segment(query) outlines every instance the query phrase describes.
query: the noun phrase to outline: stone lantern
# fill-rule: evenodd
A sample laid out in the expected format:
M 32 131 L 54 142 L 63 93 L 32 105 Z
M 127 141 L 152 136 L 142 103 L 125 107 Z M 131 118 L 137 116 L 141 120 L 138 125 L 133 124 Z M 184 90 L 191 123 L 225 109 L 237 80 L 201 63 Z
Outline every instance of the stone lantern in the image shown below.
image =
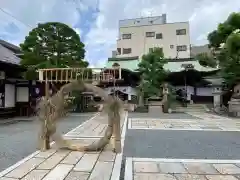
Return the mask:
M 165 83 L 164 82 L 162 91 L 163 95 L 162 105 L 163 111 L 164 113 L 168 113 L 168 107 L 169 109 L 168 104 L 168 96 L 169 92 L 168 85 L 169 84 Z
M 220 107 L 222 103 L 222 97 L 221 99 L 222 92 L 222 88 L 220 87 L 213 87 L 213 93 L 212 91 L 213 97 L 214 107 Z
M 229 112 L 233 114 L 234 116 L 239 117 L 240 117 L 240 84 L 239 84 L 234 87 L 234 91 L 232 96 L 229 102 L 228 101 L 229 107 Z

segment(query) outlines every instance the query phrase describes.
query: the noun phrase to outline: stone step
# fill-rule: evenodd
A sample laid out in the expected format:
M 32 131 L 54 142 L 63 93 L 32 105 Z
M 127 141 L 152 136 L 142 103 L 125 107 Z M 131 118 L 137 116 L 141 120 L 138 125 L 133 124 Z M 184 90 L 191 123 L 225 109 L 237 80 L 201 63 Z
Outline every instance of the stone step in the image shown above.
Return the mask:
M 206 109 L 204 107 L 198 108 L 185 107 L 174 107 L 177 109 L 194 109 L 192 110 L 197 109 Z
M 197 109 L 199 110 L 195 109 L 175 109 L 175 111 L 180 112 L 206 112 L 206 110 L 204 109 Z
M 175 106 L 175 108 L 181 108 L 186 109 L 184 108 L 193 109 L 205 109 L 204 105 L 187 105 L 187 107 L 184 107 L 180 105 L 176 105 L 178 106 Z

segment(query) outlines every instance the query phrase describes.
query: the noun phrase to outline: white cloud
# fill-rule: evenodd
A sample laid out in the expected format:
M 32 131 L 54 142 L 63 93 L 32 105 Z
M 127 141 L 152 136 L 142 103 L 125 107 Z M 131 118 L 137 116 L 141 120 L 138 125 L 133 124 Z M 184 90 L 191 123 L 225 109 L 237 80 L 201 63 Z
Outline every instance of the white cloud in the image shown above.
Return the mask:
M 191 24 L 192 20 L 193 22 L 195 18 L 196 18 L 197 14 L 195 11 L 190 17 L 188 20 Z
M 74 28 L 74 29 L 79 36 L 83 35 L 82 34 L 82 30 L 79 28 Z
M 167 22 L 190 21 L 191 44 L 202 44 L 207 42 L 206 35 L 214 29 L 215 29 L 218 23 L 224 21 L 231 12 L 240 10 L 240 0 L 234 0 L 229 1 L 221 0 L 180 0 L 110 0 L 27 0 L 18 1 L 14 0 L 5 0 L 0 2 L 0 7 L 17 18 L 25 24 L 23 24 L 10 16 L 0 11 L 0 37 L 4 37 L 5 40 L 18 44 L 18 43 L 23 41 L 25 37 L 31 29 L 27 26 L 35 27 L 39 22 L 54 21 L 62 22 L 74 27 L 75 31 L 82 36 L 84 36 L 87 54 L 85 59 L 89 60 L 94 67 L 103 66 L 108 57 L 111 56 L 111 51 L 116 48 L 116 40 L 118 36 L 118 21 L 121 19 L 132 18 L 152 15 L 153 16 L 167 13 Z M 96 20 L 90 23 L 90 30 L 87 34 L 83 34 L 86 30 L 81 28 L 81 13 L 89 10 L 90 8 L 99 10 Z M 11 24 L 15 25 L 16 31 L 9 31 L 9 27 Z
M 207 43 L 207 34 L 216 28 L 217 24 L 225 20 L 230 13 L 235 11 L 239 11 L 240 1 L 236 0 L 227 1 L 223 0 L 180 0 L 182 1 L 174 0 L 163 0 L 159 1 L 153 0 L 100 0 L 99 3 L 99 14 L 88 35 L 86 40 L 88 53 L 87 54 L 87 59 L 96 64 L 102 64 L 102 61 L 106 61 L 107 57 L 111 56 L 111 51 L 116 48 L 116 39 L 118 35 L 118 22 L 120 19 L 140 17 L 140 16 L 159 15 L 166 13 L 168 22 L 190 21 L 191 44 L 202 44 Z
M 77 0 L 35 0 L 36 1 L 30 0 L 23 0 L 18 2 L 15 0 L 9 0 L 7 1 L 0 1 L 0 7 L 5 11 L 9 13 L 10 15 L 0 11 L 0 36 L 5 37 L 5 40 L 12 42 L 19 43 L 23 41 L 25 37 L 32 28 L 36 27 L 38 23 L 45 22 L 55 21 L 64 23 L 72 27 L 74 27 L 81 20 L 79 12 L 87 10 L 89 6 L 96 6 L 96 0 L 85 0 L 81 1 Z M 6 27 L 13 22 L 18 28 L 19 32 L 12 34 L 7 34 Z M 80 34 L 81 34 L 80 28 L 75 30 Z M 18 20 L 14 19 L 11 15 L 17 18 Z

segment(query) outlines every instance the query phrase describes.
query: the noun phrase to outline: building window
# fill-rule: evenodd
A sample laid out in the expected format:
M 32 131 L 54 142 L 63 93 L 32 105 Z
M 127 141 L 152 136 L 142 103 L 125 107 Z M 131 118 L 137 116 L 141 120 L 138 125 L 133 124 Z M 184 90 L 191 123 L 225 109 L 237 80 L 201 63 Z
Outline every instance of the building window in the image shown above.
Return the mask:
M 170 48 L 173 49 L 174 47 L 174 45 L 170 45 Z
M 179 29 L 177 30 L 176 31 L 176 35 L 186 35 L 186 29 Z
M 183 46 L 177 46 L 177 51 L 187 51 L 187 46 L 185 45 L 181 45 Z
M 122 39 L 131 39 L 131 34 L 122 34 Z
M 152 53 L 153 52 L 153 48 L 149 48 L 149 53 Z
M 146 32 L 146 37 L 155 37 L 155 32 Z
M 120 55 L 121 55 L 121 48 L 117 48 L 117 54 Z
M 123 48 L 123 54 L 130 54 L 132 50 L 130 49 L 132 48 Z
M 162 33 L 157 33 L 156 35 L 156 39 L 162 39 L 163 38 Z

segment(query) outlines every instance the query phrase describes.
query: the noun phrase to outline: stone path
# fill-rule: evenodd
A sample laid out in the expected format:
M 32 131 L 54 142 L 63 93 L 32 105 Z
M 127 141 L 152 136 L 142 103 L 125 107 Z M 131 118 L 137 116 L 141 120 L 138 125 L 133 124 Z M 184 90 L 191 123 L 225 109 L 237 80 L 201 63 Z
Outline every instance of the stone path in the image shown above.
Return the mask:
M 180 119 L 169 119 L 147 118 L 129 118 L 129 122 L 128 127 L 130 129 L 142 129 L 169 130 L 195 130 L 216 131 L 240 131 L 240 120 L 236 119 L 232 119 L 206 113 L 191 113 L 193 112 L 189 113 L 188 114 L 198 118 Z
M 184 159 L 180 160 L 174 159 L 160 159 L 138 158 L 127 158 L 126 162 L 125 179 L 128 180 L 132 179 L 137 180 L 240 180 L 240 160 L 200 160 Z
M 240 159 L 239 152 L 240 148 L 239 144 L 240 130 L 240 119 L 234 119 L 202 112 L 190 112 L 186 114 L 165 114 L 161 115 L 157 112 L 154 113 L 143 113 L 143 115 L 131 113 L 129 114 L 128 129 L 126 134 L 124 150 L 125 163 L 124 172 L 124 179 L 127 180 L 210 180 L 240 180 Z
M 37 118 L 36 120 L 24 122 L 22 121 L 14 124 L 4 125 L 0 125 L 0 172 L 9 167 L 31 154 L 37 150 L 39 145 L 38 143 L 39 137 L 38 139 L 41 123 Z M 58 132 L 64 134 L 88 120 L 97 113 L 80 113 L 76 116 L 69 113 L 69 115 L 64 118 L 60 119 L 57 124 L 57 128 Z
M 74 129 L 66 134 L 65 135 L 66 138 L 72 138 L 70 139 L 81 138 L 98 138 L 103 137 L 105 131 L 107 127 L 107 117 L 99 116 L 90 121 L 86 121 L 83 126 L 80 126 Z M 124 121 L 122 118 L 121 123 L 121 127 L 123 127 Z
M 20 162 L 1 172 L 0 175 L 0 180 L 15 180 L 19 179 L 24 180 L 80 180 L 115 180 L 119 179 L 122 157 L 122 153 L 117 154 L 112 152 L 111 144 L 109 145 L 101 152 L 80 152 L 65 150 L 57 150 L 55 145 L 53 143 L 52 149 L 45 152 L 38 151 L 34 153 Z M 98 115 L 93 118 L 87 121 L 78 127 L 74 129 L 65 135 L 65 137 L 82 144 L 88 144 L 92 143 L 101 137 L 106 127 L 106 117 Z M 127 113 L 125 111 L 121 119 L 122 129 L 122 142 L 124 141 L 127 117 Z

